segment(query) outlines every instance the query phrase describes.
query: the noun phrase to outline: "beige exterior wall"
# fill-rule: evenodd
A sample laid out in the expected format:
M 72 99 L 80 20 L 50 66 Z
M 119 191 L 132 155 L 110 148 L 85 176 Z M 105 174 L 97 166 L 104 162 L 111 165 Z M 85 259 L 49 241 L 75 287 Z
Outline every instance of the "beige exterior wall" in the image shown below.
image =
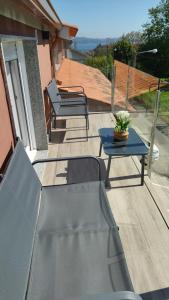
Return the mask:
M 8 155 L 10 150 L 14 143 L 12 130 L 9 113 L 7 103 L 5 91 L 4 83 L 2 75 L 2 71 L 0 67 L 0 170 L 4 162 Z
M 52 64 L 50 56 L 50 45 L 48 44 L 40 44 L 37 46 L 38 52 L 39 64 L 41 80 L 42 90 L 43 95 L 44 99 L 45 111 L 46 118 L 47 130 L 49 130 L 50 125 L 49 120 L 50 122 L 50 102 L 45 92 L 45 89 L 47 85 L 48 85 L 52 78 Z M 53 58 L 53 62 L 55 66 L 55 71 L 57 74 L 58 69 L 59 69 L 65 55 L 66 50 L 65 41 L 59 38 L 57 38 L 55 42 L 55 46 L 53 48 L 52 52 Z
M 59 69 L 64 57 L 65 57 L 66 50 L 64 42 L 65 41 L 59 38 L 56 41 L 56 42 L 53 52 L 53 58 L 55 66 L 56 72 L 56 74 Z
M 50 103 L 45 91 L 46 86 L 48 85 L 52 78 L 51 77 L 51 68 L 50 51 L 49 44 L 45 44 L 43 45 L 39 45 L 37 46 L 38 50 L 38 55 L 40 72 L 42 91 L 42 93 L 44 98 L 45 112 L 46 119 L 47 129 L 49 129 L 49 125 L 50 107 Z
M 39 45 L 37 46 L 38 50 L 39 65 L 40 69 L 41 82 L 42 86 L 42 92 L 48 84 L 51 79 L 51 68 L 50 53 L 49 44 L 45 44 L 43 45 Z

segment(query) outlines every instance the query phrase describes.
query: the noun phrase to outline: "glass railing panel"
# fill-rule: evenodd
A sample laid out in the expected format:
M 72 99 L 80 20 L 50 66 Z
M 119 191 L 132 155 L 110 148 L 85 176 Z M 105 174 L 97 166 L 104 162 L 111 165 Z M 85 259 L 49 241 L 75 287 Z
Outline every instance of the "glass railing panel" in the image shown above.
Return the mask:
M 161 89 L 161 91 L 159 97 L 159 106 L 158 111 L 157 118 L 154 131 L 154 154 L 153 152 L 154 157 L 152 157 L 152 163 L 150 167 L 151 180 L 154 184 L 158 185 L 167 189 L 169 189 L 169 84 L 167 88 L 167 86 Z
M 111 101 L 112 111 L 114 112 L 120 110 L 126 110 L 126 100 L 127 94 L 126 90 L 127 88 L 127 84 L 128 72 L 127 74 L 128 67 L 126 64 L 127 68 L 125 74 L 122 74 L 121 70 L 117 64 L 114 64 L 112 70 L 112 76 L 111 95 L 112 97 Z
M 138 73 L 136 68 L 125 65 L 123 68 L 123 72 L 117 68 L 118 66 L 114 67 L 112 85 L 112 112 L 114 113 L 120 110 L 128 110 L 131 115 L 131 125 L 139 134 L 147 144 L 149 148 L 149 154 L 146 160 L 146 169 L 152 183 L 169 189 L 169 84 L 160 83 L 160 86 L 157 78 L 149 76 L 142 72 Z
M 158 85 L 158 79 L 155 83 L 150 80 L 145 81 L 145 77 L 144 73 L 137 73 L 141 71 L 131 66 L 123 65 L 124 72 L 120 74 L 118 68 L 116 68 L 114 84 L 114 90 L 115 88 L 114 97 L 113 108 L 112 110 L 114 114 L 118 110 L 125 110 L 129 111 L 131 118 L 131 125 L 141 137 L 145 142 L 150 149 L 150 147 L 152 134 L 152 130 L 154 122 L 154 114 L 156 105 L 156 101 Z M 146 161 L 146 168 L 151 167 L 148 163 L 149 159 L 147 156 Z M 120 82 L 119 78 L 122 78 L 122 82 Z M 150 176 L 150 170 L 147 170 Z

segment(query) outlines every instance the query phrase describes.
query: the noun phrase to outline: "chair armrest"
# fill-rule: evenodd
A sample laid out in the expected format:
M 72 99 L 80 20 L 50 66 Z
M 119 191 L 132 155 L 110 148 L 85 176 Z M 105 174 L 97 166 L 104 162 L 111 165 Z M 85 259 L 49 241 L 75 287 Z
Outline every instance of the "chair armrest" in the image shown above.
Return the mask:
M 68 101 L 66 102 L 70 101 L 68 99 L 63 99 L 60 101 L 54 101 L 51 103 L 58 103 L 62 105 L 64 101 L 65 102 Z M 79 104 L 78 102 L 78 105 L 86 105 L 87 104 L 87 100 L 86 102 L 87 98 L 84 98 L 85 100 L 84 104 L 82 103 Z M 70 100 L 72 103 L 73 101 L 73 105 L 76 105 L 76 102 L 80 100 L 71 100 L 71 97 Z M 72 104 L 69 105 L 72 106 Z
M 78 86 L 74 85 L 76 86 L 59 86 L 59 89 L 72 88 L 81 88 L 84 93 L 84 89 L 83 86 L 77 85 Z
M 65 95 L 80 95 L 85 96 L 84 92 L 78 91 L 74 91 L 76 92 L 72 91 L 73 92 L 70 91 L 66 92 L 60 92 L 57 94 L 62 96 L 63 95 L 67 96 Z
M 92 156 L 74 156 L 72 157 L 67 157 L 57 158 L 53 158 L 41 159 L 33 161 L 32 164 L 33 166 L 40 163 L 46 163 L 62 161 L 68 161 L 79 160 L 88 159 L 92 159 L 96 161 L 98 166 L 98 180 L 101 181 L 101 167 L 100 162 L 96 157 Z

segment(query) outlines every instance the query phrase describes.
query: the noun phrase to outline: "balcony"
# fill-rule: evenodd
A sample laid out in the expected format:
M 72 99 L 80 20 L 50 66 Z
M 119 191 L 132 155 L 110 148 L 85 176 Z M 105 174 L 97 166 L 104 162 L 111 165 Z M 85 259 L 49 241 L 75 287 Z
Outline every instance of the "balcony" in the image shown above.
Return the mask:
M 114 110 L 128 109 L 131 113 L 132 122 L 132 126 L 143 139 L 151 141 L 153 131 L 154 136 L 153 141 L 160 150 L 160 159 L 156 161 L 150 166 L 148 165 L 145 171 L 145 184 L 141 187 L 140 180 L 141 166 L 140 161 L 140 157 L 113 157 L 110 172 L 110 185 L 106 191 L 114 217 L 120 229 L 120 234 L 132 282 L 136 293 L 141 294 L 144 300 L 153 298 L 162 299 L 169 295 L 168 283 L 169 281 L 169 274 L 168 270 L 169 264 L 169 237 L 168 233 L 169 225 L 168 176 L 168 135 L 167 131 L 168 125 L 168 111 L 161 106 L 159 111 L 157 107 L 157 93 L 158 79 L 134 68 L 128 67 L 127 65 L 116 62 L 120 69 L 116 73 L 116 80 L 114 86 Z M 57 78 L 64 85 L 80 85 L 84 86 L 88 99 L 90 113 L 89 116 L 90 122 L 89 137 L 87 141 L 86 136 L 85 123 L 84 118 L 76 117 L 57 119 L 56 129 L 52 128 L 52 135 L 48 153 L 48 157 L 62 157 L 67 156 L 90 155 L 98 157 L 99 153 L 100 140 L 98 132 L 99 128 L 114 127 L 114 114 L 110 112 L 111 102 L 111 83 L 97 70 L 81 64 L 66 59 L 63 64 Z M 72 167 L 65 162 L 51 163 L 45 167 L 43 178 L 43 184 L 46 185 L 67 183 L 83 179 L 90 180 L 86 175 L 87 166 L 80 163 Z M 102 151 L 101 162 L 103 174 L 107 171 L 108 158 Z M 151 101 L 146 97 L 149 92 L 152 98 Z M 95 173 L 91 165 L 91 174 Z
M 151 299 L 146 297 L 146 293 L 162 290 L 168 288 L 169 276 L 169 239 L 168 228 L 169 222 L 167 197 L 163 190 L 152 183 L 146 173 L 144 186 L 140 186 L 140 179 L 139 175 L 141 167 L 138 157 L 119 157 L 112 159 L 110 174 L 110 180 L 111 188 L 106 190 L 113 213 L 116 221 L 119 226 L 119 230 L 126 257 L 129 270 L 135 291 L 140 294 L 145 294 L 145 299 Z M 91 155 L 98 156 L 99 152 L 99 144 L 98 129 L 102 127 L 113 127 L 114 121 L 113 113 L 105 113 L 90 113 L 90 120 L 89 139 L 86 141 L 85 123 L 83 118 L 67 118 L 67 120 L 60 120 L 57 125 L 57 129 L 52 131 L 52 141 L 49 145 L 48 157 L 56 157 L 83 155 Z M 66 163 L 61 162 L 57 163 L 52 163 L 44 168 L 43 184 L 47 185 L 57 183 L 65 183 L 68 176 L 69 169 Z M 83 175 L 83 167 L 73 174 L 76 178 Z M 107 166 L 107 157 L 102 152 L 102 160 Z

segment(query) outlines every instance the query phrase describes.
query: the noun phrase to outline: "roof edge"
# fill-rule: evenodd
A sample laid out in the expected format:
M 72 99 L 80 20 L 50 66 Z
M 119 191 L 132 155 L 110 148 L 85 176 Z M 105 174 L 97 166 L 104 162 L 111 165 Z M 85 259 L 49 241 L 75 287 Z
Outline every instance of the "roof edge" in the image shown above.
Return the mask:
M 64 22 L 62 22 L 62 25 L 65 27 L 69 28 L 69 32 L 71 36 L 75 37 L 78 31 L 78 27 L 75 25 Z
M 60 18 L 56 12 L 54 8 L 49 0 L 29 0 L 34 7 L 55 27 L 62 27 L 62 22 Z

